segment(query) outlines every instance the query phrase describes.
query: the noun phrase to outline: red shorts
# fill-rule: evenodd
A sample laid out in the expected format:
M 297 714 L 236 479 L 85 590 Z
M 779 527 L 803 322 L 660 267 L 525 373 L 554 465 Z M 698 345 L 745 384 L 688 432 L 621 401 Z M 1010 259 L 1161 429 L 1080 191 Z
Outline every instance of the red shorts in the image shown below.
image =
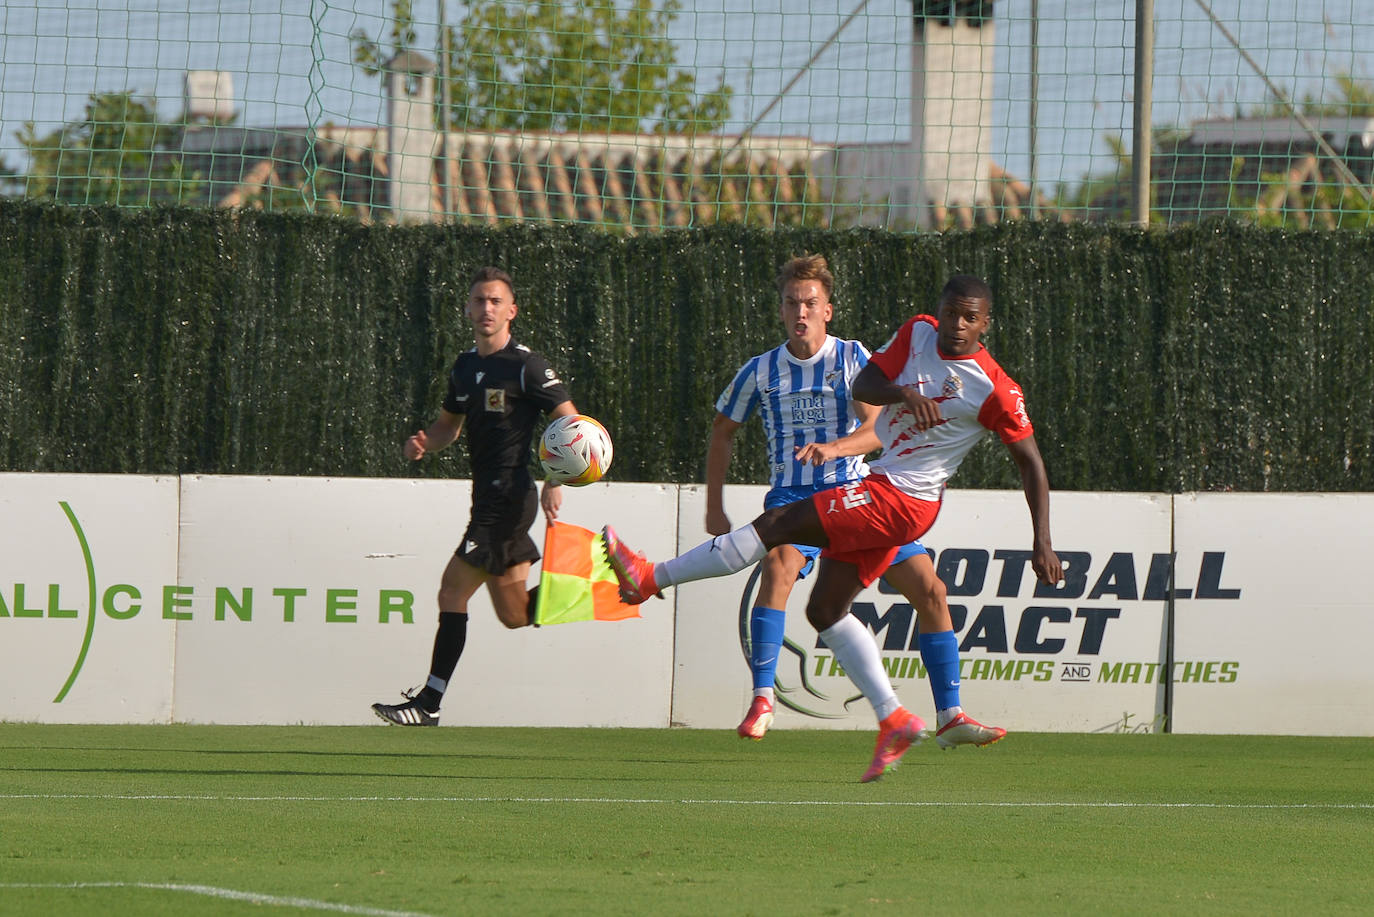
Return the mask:
M 822 552 L 822 556 L 852 564 L 858 568 L 860 580 L 866 587 L 886 571 L 899 547 L 919 538 L 927 532 L 933 524 L 941 506 L 941 502 L 920 500 L 897 490 L 883 474 L 873 474 L 860 481 L 815 493 L 812 500 L 830 544 Z

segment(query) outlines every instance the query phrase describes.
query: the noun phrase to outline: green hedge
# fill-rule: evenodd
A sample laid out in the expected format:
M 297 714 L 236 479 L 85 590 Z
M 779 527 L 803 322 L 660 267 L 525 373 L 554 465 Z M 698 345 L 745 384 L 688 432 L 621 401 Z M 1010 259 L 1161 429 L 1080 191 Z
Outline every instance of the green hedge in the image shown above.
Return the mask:
M 1374 491 L 1374 234 L 1275 231 L 1223 223 L 1147 233 L 1133 228 L 1021 223 L 948 234 L 899 235 L 876 231 L 760 230 L 729 226 L 624 238 L 584 228 L 367 227 L 338 218 L 219 211 L 84 209 L 0 200 L 0 469 L 33 471 L 387 476 L 467 474 L 466 458 L 453 449 L 415 467 L 400 457 L 400 441 L 436 413 L 447 367 L 472 338 L 460 311 L 467 275 L 485 262 L 504 266 L 517 278 L 517 337 L 546 354 L 569 382 L 579 407 L 605 421 L 618 445 L 612 480 L 701 481 L 714 398 L 742 361 L 782 340 L 773 278 L 783 259 L 808 250 L 826 254 L 837 276 L 835 333 L 879 346 L 910 313 L 929 310 L 947 274 L 964 271 L 986 277 L 997 295 L 989 347 L 1024 389 L 1056 489 Z M 984 442 L 954 480 L 961 487 L 1018 487 L 1014 467 L 998 445 Z M 737 442 L 734 480 L 766 480 L 758 423 Z

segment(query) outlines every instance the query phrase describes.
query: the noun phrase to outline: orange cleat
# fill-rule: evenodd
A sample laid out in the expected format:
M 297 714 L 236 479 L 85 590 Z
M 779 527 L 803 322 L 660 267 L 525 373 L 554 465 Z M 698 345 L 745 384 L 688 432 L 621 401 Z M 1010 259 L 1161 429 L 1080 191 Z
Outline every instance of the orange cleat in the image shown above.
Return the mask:
M 642 555 L 632 550 L 619 540 L 613 528 L 607 524 L 602 531 L 607 558 L 618 580 L 621 599 L 628 604 L 641 604 L 654 594 L 662 598 L 654 578 L 654 565 Z
M 871 764 L 861 778 L 861 782 L 870 782 L 878 779 L 895 768 L 906 751 L 914 744 L 918 744 L 928 737 L 924 721 L 904 708 L 900 708 L 880 723 L 880 730 Z

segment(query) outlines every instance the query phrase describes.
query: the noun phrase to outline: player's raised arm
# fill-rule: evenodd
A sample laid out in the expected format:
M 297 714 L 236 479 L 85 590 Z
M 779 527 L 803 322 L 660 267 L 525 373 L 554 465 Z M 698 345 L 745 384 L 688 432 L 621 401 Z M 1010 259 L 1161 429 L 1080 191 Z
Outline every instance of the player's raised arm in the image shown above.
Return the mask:
M 915 386 L 898 384 L 889 379 L 876 362 L 870 362 L 857 376 L 852 390 L 854 399 L 872 405 L 882 405 L 904 403 L 914 416 L 913 425 L 916 430 L 926 430 L 938 424 L 942 418 L 939 405 L 934 401 L 922 395 Z

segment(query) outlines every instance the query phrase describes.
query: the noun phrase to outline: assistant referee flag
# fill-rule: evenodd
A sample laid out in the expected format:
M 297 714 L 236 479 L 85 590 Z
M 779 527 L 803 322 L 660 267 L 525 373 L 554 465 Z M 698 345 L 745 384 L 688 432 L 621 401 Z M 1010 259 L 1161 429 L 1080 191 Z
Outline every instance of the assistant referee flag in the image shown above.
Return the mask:
M 551 521 L 546 529 L 538 602 L 535 619 L 540 626 L 576 621 L 597 620 L 611 621 L 640 616 L 638 606 L 625 604 L 620 600 L 617 579 L 606 558 L 604 541 L 600 533 L 569 524 Z

